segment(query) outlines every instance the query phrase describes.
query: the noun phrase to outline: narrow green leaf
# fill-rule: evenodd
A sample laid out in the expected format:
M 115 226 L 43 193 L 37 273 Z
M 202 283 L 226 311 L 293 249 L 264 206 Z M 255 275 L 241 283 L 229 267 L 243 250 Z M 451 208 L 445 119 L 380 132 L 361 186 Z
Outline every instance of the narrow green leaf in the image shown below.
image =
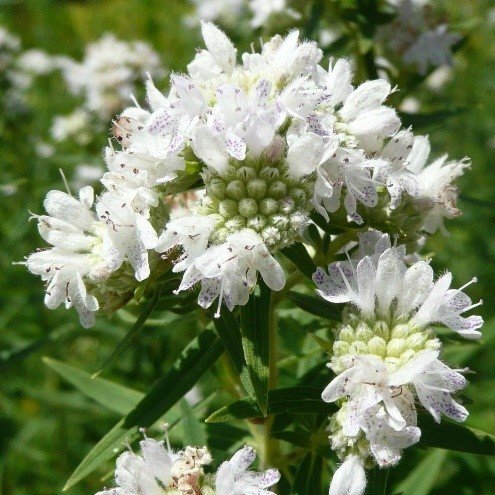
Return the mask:
M 335 321 L 341 321 L 342 317 L 342 306 L 340 305 L 330 303 L 320 297 L 316 297 L 300 293 L 293 291 L 289 291 L 288 297 L 292 303 L 309 313 L 328 319 Z
M 299 447 L 304 448 L 309 450 L 312 446 L 310 437 L 307 432 L 285 431 L 279 432 L 272 432 L 272 437 L 281 440 L 285 441 Z
M 25 359 L 42 349 L 55 343 L 67 339 L 75 334 L 80 334 L 80 330 L 72 324 L 68 324 L 54 330 L 46 336 L 20 349 L 15 349 L 11 351 L 0 353 L 0 370 L 2 371 L 17 365 Z
M 324 12 L 324 0 L 314 0 L 307 25 L 305 29 L 305 38 L 310 39 L 314 39 L 314 35 L 317 31 L 320 23 L 320 20 Z
M 184 433 L 183 442 L 187 445 L 193 445 L 202 446 L 207 444 L 206 430 L 204 422 L 200 420 L 198 416 L 194 411 L 193 407 L 188 403 L 186 399 L 182 398 L 179 402 L 179 406 L 182 414 Z
M 244 355 L 242 340 L 242 335 L 240 327 L 234 315 L 228 311 L 223 311 L 220 317 L 213 320 L 217 332 L 231 361 L 240 377 L 242 383 L 247 392 L 250 396 L 255 397 L 254 389 Z
M 328 404 L 322 401 L 321 396 L 322 389 L 313 387 L 290 387 L 288 388 L 279 389 L 269 391 L 268 396 L 267 413 L 270 414 L 329 414 L 334 412 L 337 407 L 333 404 Z M 206 419 L 206 422 L 212 423 L 234 421 L 242 419 L 258 418 L 263 416 L 263 414 L 255 401 L 248 397 L 234 402 L 217 410 Z
M 124 352 L 141 330 L 144 325 L 158 303 L 160 299 L 161 289 L 162 291 L 162 285 L 158 284 L 153 295 L 147 304 L 143 308 L 138 318 L 134 324 L 124 337 L 115 348 L 99 369 L 92 377 L 96 377 L 102 373 L 114 359 Z
M 495 435 L 494 435 L 443 419 L 441 423 L 437 424 L 430 415 L 421 414 L 418 419 L 419 426 L 422 433 L 419 445 L 435 447 L 444 449 L 481 455 L 495 455 Z
M 302 243 L 295 243 L 281 250 L 282 254 L 290 260 L 295 266 L 298 270 L 311 280 L 313 274 L 316 270 L 316 266 L 313 260 Z
M 144 394 L 121 385 L 101 378 L 92 379 L 91 375 L 84 371 L 62 362 L 47 357 L 43 357 L 43 361 L 46 365 L 79 390 L 84 394 L 108 409 L 121 415 L 125 415 L 135 407 L 144 396 Z
M 310 334 L 311 336 L 316 342 L 329 356 L 333 356 L 333 343 L 327 340 L 322 338 L 315 334 Z
M 389 469 L 383 469 L 378 467 L 374 467 L 370 472 L 368 481 L 366 489 L 366 495 L 387 495 L 387 487 L 388 481 Z
M 291 495 L 322 495 L 322 478 L 323 458 L 315 453 L 311 452 L 305 456 L 296 473 L 294 481 L 290 491 Z
M 69 489 L 114 455 L 114 448 L 120 447 L 123 441 L 137 433 L 140 427 L 149 427 L 162 417 L 181 397 L 191 389 L 194 385 L 217 360 L 223 352 L 223 346 L 213 330 L 204 330 L 185 348 L 181 355 L 173 365 L 153 386 L 149 392 L 130 413 L 119 421 L 98 443 L 87 455 L 73 473 L 65 485 L 64 490 Z
M 466 108 L 459 108 L 445 109 L 437 111 L 425 113 L 411 113 L 399 112 L 400 117 L 405 126 L 405 127 L 412 126 L 416 129 L 426 128 L 433 125 L 442 124 L 445 120 L 459 115 L 466 111 Z
M 251 295 L 247 304 L 240 309 L 241 321 L 242 345 L 251 383 L 253 387 L 255 397 L 263 416 L 267 415 L 267 407 L 269 380 L 269 330 L 270 306 L 271 292 L 264 282 L 260 280 L 260 296 Z
M 443 465 L 447 456 L 447 451 L 435 449 L 427 455 L 395 489 L 395 493 L 399 493 L 402 495 L 428 495 L 432 489 L 441 471 Z

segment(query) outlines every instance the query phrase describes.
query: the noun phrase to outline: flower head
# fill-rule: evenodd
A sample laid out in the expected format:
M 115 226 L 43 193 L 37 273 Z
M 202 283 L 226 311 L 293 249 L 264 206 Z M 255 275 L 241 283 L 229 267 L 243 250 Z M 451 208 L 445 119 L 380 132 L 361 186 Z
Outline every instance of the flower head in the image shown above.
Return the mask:
M 327 274 L 319 268 L 313 278 L 322 297 L 334 303 L 349 303 L 344 312 L 343 323 L 337 326 L 332 358 L 329 366 L 337 375 L 322 393 L 322 399 L 327 402 L 339 401 L 340 409 L 332 418 L 330 424 L 330 436 L 332 447 L 342 459 L 346 459 L 342 468 L 335 473 L 334 488 L 346 486 L 360 494 L 360 485 L 351 485 L 345 474 L 352 467 L 361 479 L 363 465 L 371 460 L 382 467 L 395 465 L 401 458 L 403 449 L 419 441 L 421 431 L 417 424 L 417 401 L 438 421 L 445 415 L 457 421 L 464 421 L 469 412 L 451 396 L 467 385 L 461 370 L 453 370 L 439 360 L 440 342 L 428 325 L 442 323 L 468 338 L 478 338 L 482 319 L 477 316 L 464 317 L 460 314 L 472 308 L 471 301 L 461 290 L 450 290 L 451 275 L 447 273 L 434 283 L 431 266 L 423 261 L 415 261 L 410 267 L 405 263 L 406 251 L 404 246 L 392 246 L 389 237 L 378 232 L 370 232 L 361 235 L 359 247 L 349 261 L 332 263 Z M 361 462 L 353 460 L 356 456 Z

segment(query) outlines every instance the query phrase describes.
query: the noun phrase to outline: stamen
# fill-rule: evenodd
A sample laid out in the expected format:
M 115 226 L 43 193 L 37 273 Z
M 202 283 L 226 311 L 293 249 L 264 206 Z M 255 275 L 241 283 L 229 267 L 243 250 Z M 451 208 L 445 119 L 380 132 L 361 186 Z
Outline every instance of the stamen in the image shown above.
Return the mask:
M 222 280 L 220 289 L 219 300 L 217 310 L 214 316 L 215 318 L 219 318 L 220 316 L 221 305 L 223 300 L 224 282 L 224 277 L 222 277 Z

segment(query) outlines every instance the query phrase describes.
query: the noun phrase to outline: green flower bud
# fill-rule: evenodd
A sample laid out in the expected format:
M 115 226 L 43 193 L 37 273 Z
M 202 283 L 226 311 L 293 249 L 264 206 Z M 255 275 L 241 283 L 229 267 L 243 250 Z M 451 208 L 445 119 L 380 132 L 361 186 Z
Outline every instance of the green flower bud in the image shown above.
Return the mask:
M 258 211 L 258 206 L 257 202 L 253 199 L 249 198 L 244 198 L 239 201 L 238 206 L 238 210 L 240 214 L 247 218 L 249 218 L 255 215 Z
M 276 199 L 280 199 L 285 196 L 287 191 L 287 187 L 284 182 L 279 181 L 275 181 L 269 186 L 268 193 L 270 196 Z
M 250 218 L 247 222 L 247 227 L 252 229 L 258 232 L 262 230 L 262 229 L 266 224 L 267 223 L 266 218 L 262 215 L 257 215 L 254 217 Z
M 366 323 L 362 322 L 360 322 L 357 327 L 355 334 L 356 339 L 364 342 L 368 342 L 374 335 L 373 331 L 372 331 Z
M 247 192 L 249 197 L 259 201 L 263 199 L 266 195 L 267 185 L 265 181 L 260 179 L 255 179 L 248 182 L 247 187 Z
M 265 198 L 260 201 L 259 206 L 259 211 L 263 214 L 268 216 L 271 215 L 275 214 L 278 210 L 278 202 L 275 200 L 271 198 Z
M 239 180 L 234 180 L 227 185 L 225 193 L 228 198 L 235 200 L 240 200 L 246 196 L 246 188 L 243 182 Z
M 374 336 L 369 340 L 368 345 L 368 349 L 369 353 L 377 355 L 382 357 L 386 357 L 387 353 L 387 344 L 383 338 L 376 336 Z
M 406 343 L 405 339 L 401 339 L 393 338 L 388 342 L 387 347 L 387 355 L 390 356 L 395 357 L 399 357 L 406 349 Z
M 237 214 L 239 210 L 238 209 L 238 205 L 236 201 L 229 199 L 224 199 L 226 200 L 222 200 L 219 204 L 219 213 L 224 217 L 229 217 L 233 216 Z
M 411 331 L 411 327 L 408 325 L 404 324 L 400 324 L 395 326 L 394 326 L 391 331 L 391 338 L 397 338 L 404 339 L 408 337 Z

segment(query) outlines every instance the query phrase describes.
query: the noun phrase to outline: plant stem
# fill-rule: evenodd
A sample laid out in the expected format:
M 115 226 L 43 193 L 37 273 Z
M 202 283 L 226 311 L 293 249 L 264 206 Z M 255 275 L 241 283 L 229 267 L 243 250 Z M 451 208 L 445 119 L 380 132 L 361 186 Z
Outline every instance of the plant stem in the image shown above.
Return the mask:
M 278 383 L 278 377 L 279 377 L 277 364 L 278 358 L 278 331 L 275 310 L 275 306 L 272 301 L 270 308 L 268 325 L 269 337 L 269 390 L 277 389 Z M 271 433 L 274 419 L 274 415 L 269 415 L 266 419 L 263 429 L 264 440 L 263 445 L 261 459 L 261 463 L 264 469 L 277 466 L 281 461 L 281 457 L 279 441 L 271 436 Z

